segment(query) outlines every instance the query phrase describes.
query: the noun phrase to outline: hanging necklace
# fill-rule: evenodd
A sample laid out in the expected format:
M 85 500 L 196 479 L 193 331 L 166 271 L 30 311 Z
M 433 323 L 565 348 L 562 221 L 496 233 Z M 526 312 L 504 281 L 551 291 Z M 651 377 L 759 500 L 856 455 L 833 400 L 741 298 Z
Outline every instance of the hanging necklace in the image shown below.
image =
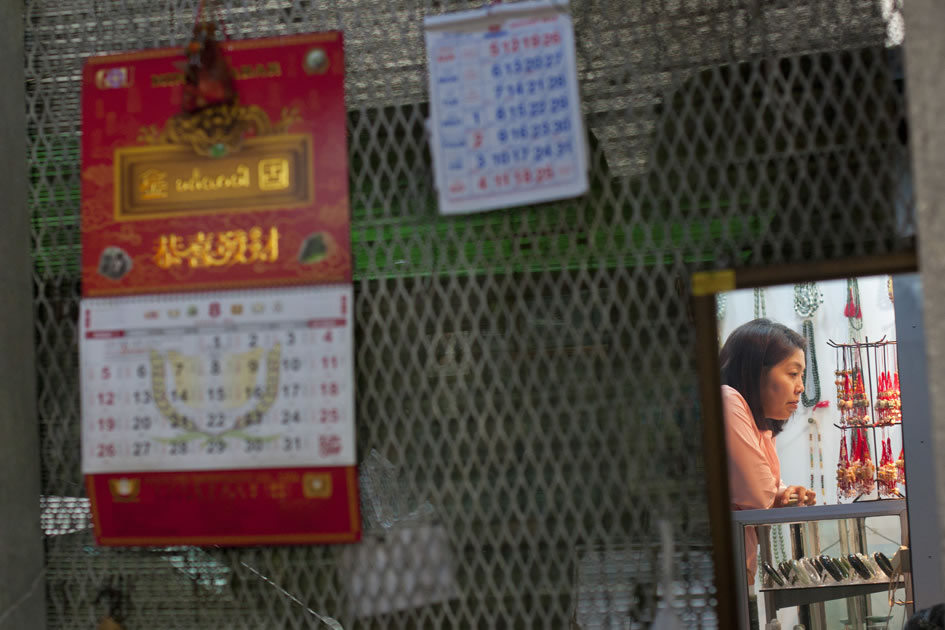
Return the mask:
M 781 524 L 772 524 L 771 527 L 774 559 L 777 567 L 783 561 L 789 560 L 786 550 L 783 533 Z
M 716 327 L 718 346 L 722 348 L 722 324 L 726 310 L 726 293 L 718 293 L 715 295 L 716 315 Z
M 811 318 L 818 308 L 823 302 L 823 295 L 817 287 L 816 283 L 813 282 L 797 283 L 794 289 L 794 300 L 795 310 L 800 317 L 806 319 Z
M 811 431 L 809 434 L 811 475 L 810 476 L 810 489 L 816 491 L 814 470 L 815 466 L 814 449 L 814 432 L 816 432 L 817 450 L 817 459 L 819 470 L 820 491 L 822 504 L 826 504 L 823 456 L 822 447 L 822 438 L 819 423 L 812 415 L 808 421 L 811 426 Z
M 859 290 L 858 289 L 858 282 L 856 278 L 847 278 L 847 288 L 848 300 L 844 312 L 844 314 L 848 319 L 851 340 L 855 340 L 857 332 L 862 329 L 863 324 Z
M 765 288 L 754 288 L 754 318 L 757 319 L 762 317 L 766 317 L 766 311 Z
M 823 302 L 823 296 L 814 282 L 796 284 L 794 291 L 794 304 L 796 313 L 803 319 L 802 330 L 806 343 L 807 362 L 813 379 L 813 396 L 808 396 L 806 387 L 807 379 L 807 368 L 802 376 L 806 388 L 802 393 L 802 401 L 805 407 L 814 407 L 820 400 L 821 394 L 819 373 L 816 356 L 812 317 L 818 308 Z

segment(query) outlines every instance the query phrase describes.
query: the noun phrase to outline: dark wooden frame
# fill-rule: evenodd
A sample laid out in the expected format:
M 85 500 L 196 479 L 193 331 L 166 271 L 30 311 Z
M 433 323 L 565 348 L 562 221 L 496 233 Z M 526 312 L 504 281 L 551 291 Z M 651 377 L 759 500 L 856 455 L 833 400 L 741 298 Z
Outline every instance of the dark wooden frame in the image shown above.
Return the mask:
M 914 272 L 918 270 L 918 259 L 915 251 L 896 254 L 810 263 L 696 273 L 692 277 L 693 312 L 697 338 L 697 369 L 700 376 L 700 395 L 704 435 L 703 444 L 708 505 L 713 551 L 718 623 L 719 628 L 738 629 L 739 624 L 729 491 L 721 396 L 721 382 L 718 363 L 719 349 L 716 312 L 716 293 L 735 290 L 814 281 Z

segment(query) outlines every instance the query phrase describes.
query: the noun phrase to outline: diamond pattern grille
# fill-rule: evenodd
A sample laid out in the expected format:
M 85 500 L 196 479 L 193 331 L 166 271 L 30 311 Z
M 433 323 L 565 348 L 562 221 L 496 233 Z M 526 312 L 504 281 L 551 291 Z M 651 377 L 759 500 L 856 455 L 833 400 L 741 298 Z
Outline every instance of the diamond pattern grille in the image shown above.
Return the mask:
M 89 54 L 183 44 L 195 11 L 195 0 L 27 0 L 25 7 L 30 180 L 49 628 L 92 628 L 107 607 L 97 596 L 107 586 L 125 593 L 126 628 L 329 628 L 335 619 L 345 628 L 647 628 L 662 594 L 654 587 L 656 520 L 671 519 L 676 537 L 676 598 L 687 627 L 715 628 L 690 323 L 685 289 L 690 272 L 704 268 L 816 260 L 905 249 L 914 234 L 899 50 L 894 45 L 898 3 L 891 0 L 662 0 L 573 0 L 579 69 L 592 158 L 592 190 L 583 199 L 457 218 L 437 216 L 425 130 L 426 88 L 421 26 L 423 15 L 477 6 L 462 1 L 221 0 L 218 12 L 234 39 L 343 28 L 346 40 L 353 244 L 356 255 L 357 421 L 366 534 L 360 547 L 96 549 L 80 476 L 76 339 L 79 239 L 79 76 L 82 60 Z

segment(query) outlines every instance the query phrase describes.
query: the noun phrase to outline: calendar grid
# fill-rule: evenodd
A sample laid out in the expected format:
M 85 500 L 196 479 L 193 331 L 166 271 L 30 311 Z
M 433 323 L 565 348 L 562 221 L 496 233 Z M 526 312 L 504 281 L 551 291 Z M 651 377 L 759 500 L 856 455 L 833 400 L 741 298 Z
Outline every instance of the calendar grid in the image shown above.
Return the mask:
M 490 10 L 469 12 L 468 23 L 454 20 L 445 25 L 428 19 L 427 39 L 432 100 L 431 121 L 441 211 L 445 213 L 485 209 L 577 195 L 587 190 L 587 165 L 583 142 L 583 122 L 580 108 L 570 20 L 567 14 L 550 10 L 551 4 L 533 3 L 533 14 L 519 7 L 508 16 Z
M 82 374 L 83 388 L 83 470 L 88 474 L 99 473 L 353 465 L 354 461 L 353 402 L 350 319 L 344 314 L 351 299 L 350 289 L 328 288 L 267 294 L 265 300 L 251 294 L 182 298 L 187 304 L 185 311 L 169 301 L 142 298 L 84 301 L 83 306 Z M 174 324 L 167 321 L 182 318 L 197 319 L 194 323 Z M 229 320 L 216 323 L 212 318 Z

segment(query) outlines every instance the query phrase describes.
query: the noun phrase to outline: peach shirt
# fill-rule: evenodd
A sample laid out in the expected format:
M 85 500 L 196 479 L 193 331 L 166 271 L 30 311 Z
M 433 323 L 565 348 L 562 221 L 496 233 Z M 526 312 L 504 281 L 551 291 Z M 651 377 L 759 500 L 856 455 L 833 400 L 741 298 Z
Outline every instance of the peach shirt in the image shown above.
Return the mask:
M 775 439 L 770 431 L 760 431 L 754 421 L 748 403 L 739 392 L 730 386 L 722 385 L 726 445 L 728 450 L 730 499 L 734 510 L 771 508 L 779 491 L 783 491 L 785 487 L 780 478 L 780 465 L 775 446 Z M 753 578 L 757 570 L 758 539 L 754 527 L 748 527 L 745 532 L 746 564 L 749 576 L 749 583 L 753 583 Z

